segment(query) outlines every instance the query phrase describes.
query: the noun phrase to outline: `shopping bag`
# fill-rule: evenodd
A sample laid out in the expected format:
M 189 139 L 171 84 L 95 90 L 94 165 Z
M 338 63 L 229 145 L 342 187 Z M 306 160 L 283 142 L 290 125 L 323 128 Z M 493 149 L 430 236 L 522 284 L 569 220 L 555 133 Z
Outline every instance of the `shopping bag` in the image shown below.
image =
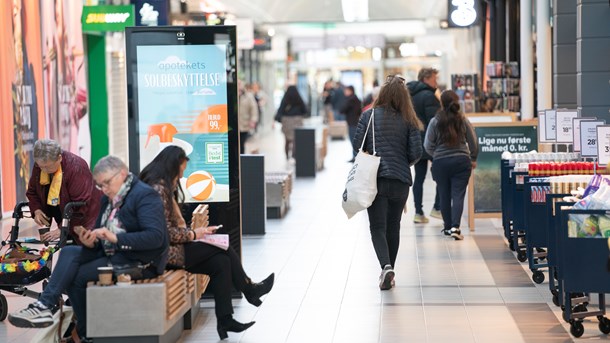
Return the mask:
M 374 122 L 374 108 L 369 121 L 363 139 L 362 144 L 355 159 L 353 166 L 348 175 L 346 184 L 343 196 L 342 207 L 348 218 L 352 218 L 358 212 L 368 208 L 374 200 L 377 194 L 377 174 L 380 162 L 380 157 L 376 153 L 375 145 Z M 372 122 L 373 149 L 373 154 L 369 154 L 363 151 L 364 144 Z
M 57 310 L 53 317 L 53 324 L 45 328 L 38 330 L 37 334 L 32 338 L 31 343 L 59 343 L 64 341 L 63 338 L 64 335 L 70 326 L 73 316 L 73 309 L 69 306 L 63 305 L 62 311 Z

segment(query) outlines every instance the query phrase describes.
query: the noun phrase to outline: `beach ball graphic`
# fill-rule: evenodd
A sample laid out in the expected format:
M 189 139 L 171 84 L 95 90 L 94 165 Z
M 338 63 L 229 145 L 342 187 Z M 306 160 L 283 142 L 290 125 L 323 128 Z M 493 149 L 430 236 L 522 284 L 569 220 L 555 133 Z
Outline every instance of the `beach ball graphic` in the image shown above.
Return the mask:
M 205 171 L 196 171 L 189 175 L 186 182 L 186 188 L 189 194 L 196 200 L 203 201 L 209 198 L 214 194 L 216 186 L 216 181 L 213 176 L 209 173 Z

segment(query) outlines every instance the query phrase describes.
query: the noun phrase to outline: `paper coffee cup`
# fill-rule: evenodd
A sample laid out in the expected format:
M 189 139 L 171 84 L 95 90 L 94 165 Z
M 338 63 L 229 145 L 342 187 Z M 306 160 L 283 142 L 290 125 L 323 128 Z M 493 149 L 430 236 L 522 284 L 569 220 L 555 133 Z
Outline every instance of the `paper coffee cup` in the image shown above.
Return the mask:
M 103 286 L 112 285 L 113 269 L 114 268 L 110 267 L 106 266 L 107 267 L 98 267 L 98 273 L 99 285 L 105 285 Z

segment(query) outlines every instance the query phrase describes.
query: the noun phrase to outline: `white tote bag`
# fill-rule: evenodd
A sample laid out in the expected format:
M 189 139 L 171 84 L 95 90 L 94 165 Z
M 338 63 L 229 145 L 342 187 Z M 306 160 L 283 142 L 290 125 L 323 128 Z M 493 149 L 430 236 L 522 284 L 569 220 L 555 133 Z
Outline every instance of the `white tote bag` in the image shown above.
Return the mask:
M 377 194 L 377 174 L 380 162 L 380 157 L 376 155 L 375 140 L 374 117 L 374 109 L 368 122 L 361 146 L 355 159 L 353 166 L 348 175 L 345 189 L 343 196 L 342 207 L 348 218 L 352 217 L 358 212 L 368 208 L 373 202 Z M 371 128 L 373 140 L 373 155 L 369 154 L 363 151 L 364 143 L 365 143 L 369 128 Z

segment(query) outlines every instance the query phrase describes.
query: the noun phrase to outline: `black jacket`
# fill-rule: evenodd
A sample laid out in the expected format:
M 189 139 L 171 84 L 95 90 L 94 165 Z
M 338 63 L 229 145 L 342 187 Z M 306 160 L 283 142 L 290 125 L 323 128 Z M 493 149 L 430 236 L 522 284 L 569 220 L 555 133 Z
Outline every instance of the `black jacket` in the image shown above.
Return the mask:
M 134 178 L 130 191 L 126 195 L 123 203 L 118 213 L 119 219 L 126 232 L 117 235 L 116 254 L 121 254 L 130 260 L 139 261 L 145 264 L 151 262 L 156 268 L 158 274 L 162 274 L 168 260 L 169 242 L 163 203 L 158 193 L 148 185 L 138 179 Z M 96 228 L 101 226 L 101 218 L 109 201 L 108 197 L 104 196 L 101 202 L 101 210 L 96 223 Z M 102 244 L 98 244 L 92 249 L 103 249 Z
M 353 126 L 353 127 L 357 126 L 362 110 L 361 102 L 355 94 L 350 95 L 352 96 L 347 97 L 343 105 L 340 109 L 339 112 L 345 114 L 348 126 Z
M 396 179 L 406 183 L 412 186 L 412 178 L 410 168 L 413 164 L 417 163 L 422 154 L 422 144 L 419 130 L 405 122 L 400 114 L 393 111 L 388 112 L 382 108 L 375 108 L 374 122 L 375 134 L 375 147 L 377 155 L 381 157 L 378 173 L 378 177 L 392 179 Z M 366 111 L 361 115 L 356 134 L 353 141 L 354 147 L 360 148 L 368 122 L 373 110 Z M 364 146 L 364 150 L 370 153 L 373 153 L 373 136 L 370 128 Z
M 435 95 L 435 89 L 423 82 L 419 81 L 410 81 L 407 85 L 411 95 L 414 109 L 419 119 L 424 125 L 424 129 L 421 133 L 421 141 L 423 143 L 428 125 L 430 121 L 436 114 L 440 107 L 440 102 Z M 432 159 L 432 157 L 424 151 L 421 159 Z

